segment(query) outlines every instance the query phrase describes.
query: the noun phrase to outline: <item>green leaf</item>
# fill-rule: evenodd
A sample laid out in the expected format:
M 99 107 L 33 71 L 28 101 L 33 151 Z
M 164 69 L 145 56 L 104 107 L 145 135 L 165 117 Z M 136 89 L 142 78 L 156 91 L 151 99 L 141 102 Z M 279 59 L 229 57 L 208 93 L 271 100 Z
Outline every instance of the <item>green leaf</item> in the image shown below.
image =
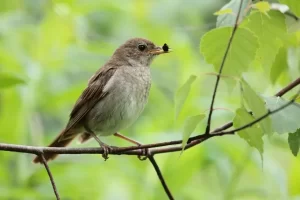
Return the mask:
M 231 11 L 231 13 L 226 14 L 225 12 L 217 17 L 217 22 L 216 26 L 218 27 L 225 26 L 234 26 L 239 8 L 241 0 L 231 0 L 230 2 L 222 7 L 219 12 L 225 11 L 230 9 Z M 244 0 L 243 0 L 242 4 L 241 13 L 239 18 L 239 22 L 245 15 L 245 13 L 244 12 L 248 4 L 248 1 Z
M 279 51 L 277 55 L 276 56 L 275 61 L 272 65 L 270 74 L 270 78 L 272 83 L 275 84 L 277 79 L 279 78 L 282 73 L 288 70 L 287 55 L 287 49 L 282 47 Z
M 297 155 L 299 151 L 300 145 L 300 129 L 297 130 L 297 131 L 293 133 L 289 133 L 288 140 L 289 146 L 294 156 L 298 156 Z
M 213 14 L 215 15 L 221 15 L 228 14 L 232 14 L 233 12 L 231 8 L 225 8 L 227 9 L 223 9 L 218 11 Z
M 260 153 L 262 157 L 263 151 L 263 142 L 262 138 L 263 136 L 263 132 L 261 128 L 256 124 L 252 126 L 247 128 L 240 131 L 238 131 L 238 135 L 245 140 L 251 146 L 255 148 L 260 152 Z M 236 128 L 238 128 L 251 122 L 254 120 L 253 116 L 252 116 L 247 112 L 245 108 L 240 108 L 236 110 L 236 114 L 233 120 L 233 126 Z
M 190 91 L 191 85 L 196 79 L 197 77 L 195 75 L 191 75 L 187 81 L 184 84 L 178 91 L 175 96 L 175 118 L 176 120 L 185 102 Z
M 258 42 L 256 37 L 249 31 L 247 29 L 239 28 L 236 32 L 231 45 L 223 70 L 223 75 L 239 76 L 248 69 L 249 65 L 251 64 L 255 57 L 256 52 L 258 48 Z M 231 27 L 223 27 L 221 28 L 213 29 L 204 35 L 201 41 L 200 46 L 200 50 L 204 57 L 207 63 L 213 64 L 216 72 L 218 72 L 224 56 L 231 34 L 233 30 Z
M 268 112 L 267 107 L 266 109 L 265 103 L 261 97 L 251 88 L 245 80 L 242 80 L 242 94 L 243 98 L 251 111 L 252 111 L 253 117 L 256 118 L 260 117 Z M 272 123 L 270 117 L 267 117 L 258 123 L 262 129 L 265 134 L 270 134 L 273 132 L 272 129 Z
M 0 89 L 5 88 L 11 87 L 19 84 L 24 84 L 25 82 L 24 80 L 19 77 L 12 74 L 6 73 L 4 73 L 0 72 Z
M 300 5 L 299 0 L 279 0 L 280 3 L 285 4 L 288 6 L 289 6 L 290 10 L 297 16 L 300 17 Z
M 253 5 L 254 8 L 258 9 L 258 11 L 264 14 L 266 14 L 269 10 L 270 12 L 271 7 L 269 3 L 264 1 L 260 1 L 262 2 L 259 2 Z
M 290 132 L 290 133 L 294 132 L 298 129 L 300 128 L 300 104 L 296 105 L 292 104 L 280 111 L 270 116 L 272 121 L 273 129 L 273 130 L 279 134 L 287 133 Z M 288 101 L 283 99 L 284 98 L 276 97 L 265 97 L 266 104 L 269 110 L 274 110 L 278 108 L 287 103 L 288 103 Z
M 256 54 L 256 61 L 264 67 L 265 71 L 269 74 L 271 65 L 272 65 L 279 50 L 279 49 L 283 44 L 283 40 L 285 40 L 287 35 L 287 30 L 285 22 L 285 16 L 278 11 L 270 11 L 267 16 L 258 12 L 254 12 L 242 23 L 241 27 L 247 28 L 253 32 L 258 38 L 259 44 L 259 48 Z
M 204 114 L 199 114 L 201 115 L 189 116 L 186 120 L 184 126 L 183 133 L 182 150 L 183 151 L 191 134 L 193 133 L 199 123 L 203 120 L 205 116 Z

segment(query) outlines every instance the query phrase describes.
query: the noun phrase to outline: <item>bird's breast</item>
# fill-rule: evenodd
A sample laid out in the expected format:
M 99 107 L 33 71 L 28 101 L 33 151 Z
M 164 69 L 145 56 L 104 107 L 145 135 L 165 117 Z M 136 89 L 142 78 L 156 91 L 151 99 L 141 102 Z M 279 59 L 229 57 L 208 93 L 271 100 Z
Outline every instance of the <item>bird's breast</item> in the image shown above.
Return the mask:
M 118 69 L 112 77 L 108 82 L 104 88 L 104 91 L 108 93 L 108 95 L 96 104 L 94 108 L 89 112 L 86 119 L 88 125 L 90 129 L 94 131 L 100 135 L 110 135 L 127 127 L 133 123 L 139 116 L 147 103 L 151 82 L 150 71 L 149 67 L 123 67 Z

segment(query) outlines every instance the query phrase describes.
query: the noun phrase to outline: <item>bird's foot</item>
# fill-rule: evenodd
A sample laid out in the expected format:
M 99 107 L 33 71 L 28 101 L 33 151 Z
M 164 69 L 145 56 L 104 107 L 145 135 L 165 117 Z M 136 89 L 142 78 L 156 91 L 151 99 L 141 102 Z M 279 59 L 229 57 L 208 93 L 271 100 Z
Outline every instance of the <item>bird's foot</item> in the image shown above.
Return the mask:
M 106 144 L 102 143 L 101 146 L 103 148 L 103 152 L 102 157 L 103 157 L 105 161 L 109 158 L 108 155 L 109 153 L 110 155 L 111 151 L 115 148 Z
M 103 152 L 102 157 L 103 157 L 105 161 L 109 158 L 108 155 L 113 149 L 113 147 L 106 144 L 99 139 L 94 132 L 90 131 L 89 130 L 90 135 L 95 139 L 100 146 L 102 149 L 103 147 Z

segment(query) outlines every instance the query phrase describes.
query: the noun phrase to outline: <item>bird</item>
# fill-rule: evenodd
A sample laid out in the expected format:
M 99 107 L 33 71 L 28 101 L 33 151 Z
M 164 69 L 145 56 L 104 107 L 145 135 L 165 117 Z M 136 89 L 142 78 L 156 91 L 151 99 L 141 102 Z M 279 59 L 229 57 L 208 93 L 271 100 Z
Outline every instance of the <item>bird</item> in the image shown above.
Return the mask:
M 172 50 L 168 48 L 157 46 L 149 40 L 142 38 L 133 38 L 128 40 L 118 48 L 115 51 L 108 61 L 90 78 L 86 87 L 76 102 L 70 114 L 68 123 L 58 136 L 52 142 L 48 147 L 65 147 L 74 139 L 79 135 L 79 141 L 82 143 L 93 137 L 104 150 L 103 156 L 106 161 L 108 153 L 113 148 L 101 141 L 98 136 L 105 136 L 114 135 L 136 144 L 140 144 L 135 141 L 120 134 L 119 131 L 126 128 L 136 121 L 144 109 L 145 105 L 147 104 L 151 82 L 150 65 L 155 57 L 161 54 L 168 53 Z M 46 161 L 52 160 L 56 158 L 58 154 L 48 152 L 43 154 Z M 35 163 L 43 163 L 43 159 L 39 156 L 36 156 L 33 161 Z

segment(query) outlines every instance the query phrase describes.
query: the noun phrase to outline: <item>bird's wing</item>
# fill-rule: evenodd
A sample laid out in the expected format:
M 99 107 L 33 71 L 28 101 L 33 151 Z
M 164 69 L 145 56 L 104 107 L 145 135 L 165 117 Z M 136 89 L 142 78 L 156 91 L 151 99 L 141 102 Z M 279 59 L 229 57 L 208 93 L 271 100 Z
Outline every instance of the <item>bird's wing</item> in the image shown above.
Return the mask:
M 84 90 L 82 94 L 77 101 L 70 115 L 70 119 L 68 124 L 66 128 L 66 132 L 71 129 L 78 124 L 87 113 L 102 99 L 110 92 L 108 91 L 103 91 L 104 88 L 106 84 L 110 79 L 112 77 L 116 70 L 117 69 L 112 67 L 108 68 L 104 67 L 103 68 L 99 70 L 99 72 L 94 75 L 89 81 L 88 87 Z

